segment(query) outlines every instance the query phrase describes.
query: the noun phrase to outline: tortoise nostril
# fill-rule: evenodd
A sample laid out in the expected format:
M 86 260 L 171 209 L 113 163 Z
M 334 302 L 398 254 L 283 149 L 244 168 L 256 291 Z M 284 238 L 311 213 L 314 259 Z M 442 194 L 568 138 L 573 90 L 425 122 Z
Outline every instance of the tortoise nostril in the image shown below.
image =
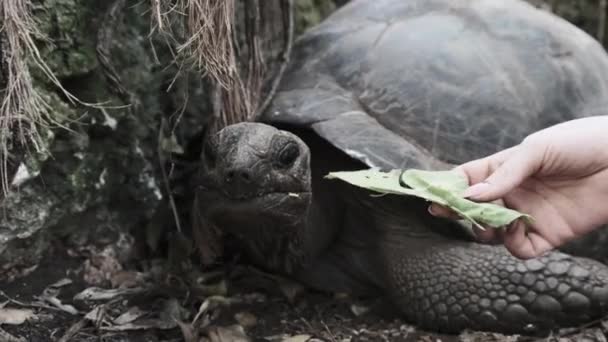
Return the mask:
M 226 174 L 225 179 L 227 183 L 232 183 L 235 177 L 235 171 L 228 171 Z
M 247 171 L 242 171 L 240 174 L 240 176 L 243 181 L 250 182 L 251 180 L 251 176 L 249 172 Z
M 226 173 L 225 178 L 226 182 L 229 183 L 235 182 L 249 183 L 252 181 L 252 177 L 251 173 L 247 170 L 231 170 Z

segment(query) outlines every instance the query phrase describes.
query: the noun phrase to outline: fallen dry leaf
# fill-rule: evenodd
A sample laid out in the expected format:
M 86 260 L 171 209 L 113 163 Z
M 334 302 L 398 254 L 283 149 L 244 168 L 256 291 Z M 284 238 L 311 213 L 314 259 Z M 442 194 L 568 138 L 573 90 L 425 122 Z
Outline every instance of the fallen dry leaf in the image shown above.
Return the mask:
M 218 282 L 218 283 L 206 285 L 195 285 L 196 289 L 200 295 L 209 296 L 226 296 L 228 292 L 227 287 L 226 280 L 222 280 Z
M 144 280 L 144 276 L 143 273 L 135 271 L 130 271 L 122 270 L 117 272 L 110 276 L 110 281 L 112 288 L 132 288 L 143 284 Z
M 119 296 L 135 294 L 145 291 L 145 289 L 140 287 L 134 288 L 105 289 L 97 287 L 91 287 L 82 291 L 74 296 L 74 300 L 81 301 L 101 301 L 110 300 L 115 298 Z
M 465 331 L 458 336 L 460 342 L 466 342 L 515 342 L 519 340 L 519 338 L 517 335 L 513 336 L 507 336 L 500 334 L 496 333 L 492 333 L 471 331 Z
M 26 309 L 8 308 L 0 308 L 0 325 L 5 324 L 14 325 L 18 325 L 22 324 L 28 320 L 37 318 L 33 311 L 34 310 Z
M 195 316 L 193 320 L 193 324 L 198 321 L 201 316 L 208 311 L 220 307 L 224 306 L 228 306 L 238 302 L 238 300 L 233 298 L 228 298 L 220 296 L 211 296 L 206 299 L 200 306 L 198 312 Z
M 100 326 L 105 317 L 105 305 L 99 305 L 95 307 L 92 310 L 86 314 L 84 318 L 92 322 L 96 327 Z
M 207 271 L 209 272 L 199 273 L 196 278 L 196 283 L 199 284 L 206 284 L 215 280 L 220 279 L 224 276 L 224 271 Z
M 159 319 L 142 319 L 134 322 L 121 325 L 105 326 L 100 328 L 101 330 L 112 331 L 123 331 L 144 330 L 157 329 L 164 330 L 168 330 L 177 327 L 176 321 L 170 322 Z
M 69 304 L 65 304 L 58 298 L 61 291 L 61 287 L 71 284 L 72 280 L 65 278 L 50 285 L 45 288 L 40 296 L 37 296 L 37 299 L 46 302 L 59 309 L 63 311 L 76 316 L 79 312 L 75 307 Z
M 176 321 L 182 333 L 184 340 L 184 342 L 199 342 L 198 333 L 191 324 L 188 324 L 180 321 Z
M 175 298 L 171 298 L 164 301 L 163 308 L 159 313 L 159 318 L 166 321 L 173 321 L 177 320 L 182 321 L 188 318 L 190 312 L 180 304 L 180 302 Z
M 282 293 L 283 293 L 290 304 L 295 303 L 296 298 L 305 291 L 305 287 L 299 283 L 286 278 L 280 277 L 275 277 L 276 280 Z
M 54 285 L 51 285 L 45 289 L 41 295 L 36 298 L 42 301 L 46 302 L 59 309 L 63 311 L 76 316 L 79 312 L 75 307 L 69 304 L 65 304 L 58 298 L 60 291 L 59 287 L 54 287 Z
M 145 314 L 145 312 L 141 310 L 137 307 L 132 307 L 127 310 L 127 311 L 123 313 L 113 320 L 113 323 L 118 325 L 122 325 L 133 322 L 134 321 Z
M 66 286 L 71 284 L 74 282 L 70 279 L 68 278 L 64 278 L 48 286 L 54 288 L 58 288 Z
M 233 326 L 223 327 L 216 326 L 208 328 L 208 335 L 211 342 L 250 342 L 251 340 L 246 334 L 242 326 L 238 325 L 231 325 Z
M 311 339 L 312 337 L 311 335 L 301 334 L 299 335 L 297 335 L 286 338 L 281 341 L 283 342 L 305 342 Z
M 2 329 L 0 329 L 0 341 L 5 342 L 28 342 L 25 338 L 21 338 L 21 337 L 18 338 L 10 334 Z
M 363 315 L 369 311 L 369 307 L 360 305 L 352 304 L 350 307 L 351 312 L 357 317 Z
M 70 304 L 63 304 L 61 300 L 56 297 L 45 297 L 44 300 L 48 302 L 50 304 L 63 311 L 73 315 L 77 315 L 79 313 L 77 309 L 73 306 Z
M 350 298 L 351 297 L 350 294 L 343 292 L 336 292 L 338 293 L 334 293 L 334 298 L 338 300 L 346 300 Z
M 250 328 L 256 325 L 257 323 L 257 317 L 251 313 L 247 312 L 240 312 L 235 314 L 235 319 L 239 324 L 245 328 Z

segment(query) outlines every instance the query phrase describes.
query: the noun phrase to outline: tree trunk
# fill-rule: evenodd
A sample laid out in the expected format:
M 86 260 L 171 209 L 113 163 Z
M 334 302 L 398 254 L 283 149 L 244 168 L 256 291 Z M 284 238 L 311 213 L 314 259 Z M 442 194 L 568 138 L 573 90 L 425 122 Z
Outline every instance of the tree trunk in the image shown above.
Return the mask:
M 201 139 L 212 118 L 212 86 L 209 79 L 196 71 L 178 70 L 167 35 L 151 31 L 153 20 L 150 1 L 121 0 L 103 1 L 73 0 L 32 0 L 32 12 L 39 30 L 51 40 L 36 42 L 42 57 L 65 89 L 84 103 L 100 104 L 104 107 L 73 102 L 30 60 L 29 64 L 35 89 L 50 107 L 49 113 L 63 126 L 44 129 L 41 133 L 43 142 L 49 147 L 46 153 L 20 154 L 13 148 L 9 167 L 11 190 L 1 201 L 0 232 L 0 278 L 17 275 L 40 260 L 58 238 L 72 248 L 91 244 L 103 245 L 128 236 L 143 237 L 147 247 L 153 250 L 161 245 L 162 237 L 175 227 L 176 221 L 168 201 L 169 187 L 175 201 L 181 225 L 187 228 L 190 194 L 189 179 L 196 167 Z M 316 23 L 336 7 L 331 0 L 298 1 L 296 23 L 299 32 Z M 7 58 L 6 46 L 0 45 L 0 56 Z M 5 88 L 7 80 L 0 77 L 0 89 Z

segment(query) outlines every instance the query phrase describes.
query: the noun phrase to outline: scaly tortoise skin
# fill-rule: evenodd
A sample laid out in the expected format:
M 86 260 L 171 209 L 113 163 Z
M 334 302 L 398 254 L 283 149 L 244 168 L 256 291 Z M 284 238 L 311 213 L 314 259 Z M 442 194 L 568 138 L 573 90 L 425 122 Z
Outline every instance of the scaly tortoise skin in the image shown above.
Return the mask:
M 240 241 L 252 262 L 268 270 L 288 275 L 316 289 L 391 297 L 406 319 L 426 329 L 450 332 L 470 329 L 529 334 L 545 333 L 550 329 L 584 323 L 608 313 L 608 267 L 599 262 L 555 251 L 525 262 L 510 255 L 503 247 L 476 243 L 458 224 L 430 216 L 423 200 L 393 196 L 373 197 L 366 191 L 322 178 L 329 171 L 362 169 L 368 167 L 442 169 L 515 145 L 531 132 L 572 118 L 598 114 L 605 107 L 608 88 L 608 57 L 600 45 L 581 30 L 561 19 L 518 0 L 353 0 L 297 40 L 288 70 L 262 123 L 242 123 L 227 127 L 206 141 L 200 173 L 200 208 L 204 221 Z

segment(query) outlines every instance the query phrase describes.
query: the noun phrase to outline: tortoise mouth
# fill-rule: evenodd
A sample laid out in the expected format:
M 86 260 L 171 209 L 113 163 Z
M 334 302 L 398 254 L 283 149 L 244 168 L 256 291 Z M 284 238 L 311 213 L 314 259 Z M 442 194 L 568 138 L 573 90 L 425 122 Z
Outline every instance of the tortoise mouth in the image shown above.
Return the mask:
M 200 189 L 201 200 L 200 204 L 203 215 L 223 229 L 230 231 L 237 231 L 242 232 L 244 228 L 263 223 L 267 226 L 278 226 L 295 222 L 301 220 L 312 199 L 312 193 L 305 191 L 296 192 L 282 191 L 270 191 L 253 194 L 234 196 L 217 189 Z
M 263 203 L 269 205 L 273 203 L 279 203 L 285 201 L 291 201 L 295 202 L 303 200 L 307 198 L 310 192 L 291 192 L 275 191 L 273 192 L 267 192 L 256 194 L 252 194 L 230 195 L 222 192 L 225 201 L 238 205 L 239 204 L 247 204 L 254 205 L 257 203 Z
M 213 197 L 220 197 L 226 201 L 238 203 L 265 200 L 279 199 L 284 197 L 291 198 L 295 200 L 304 198 L 310 196 L 311 192 L 309 191 L 280 191 L 276 190 L 268 191 L 262 191 L 254 193 L 240 192 L 242 193 L 230 193 L 224 190 L 210 187 L 199 186 L 199 190 L 203 195 L 207 194 Z

